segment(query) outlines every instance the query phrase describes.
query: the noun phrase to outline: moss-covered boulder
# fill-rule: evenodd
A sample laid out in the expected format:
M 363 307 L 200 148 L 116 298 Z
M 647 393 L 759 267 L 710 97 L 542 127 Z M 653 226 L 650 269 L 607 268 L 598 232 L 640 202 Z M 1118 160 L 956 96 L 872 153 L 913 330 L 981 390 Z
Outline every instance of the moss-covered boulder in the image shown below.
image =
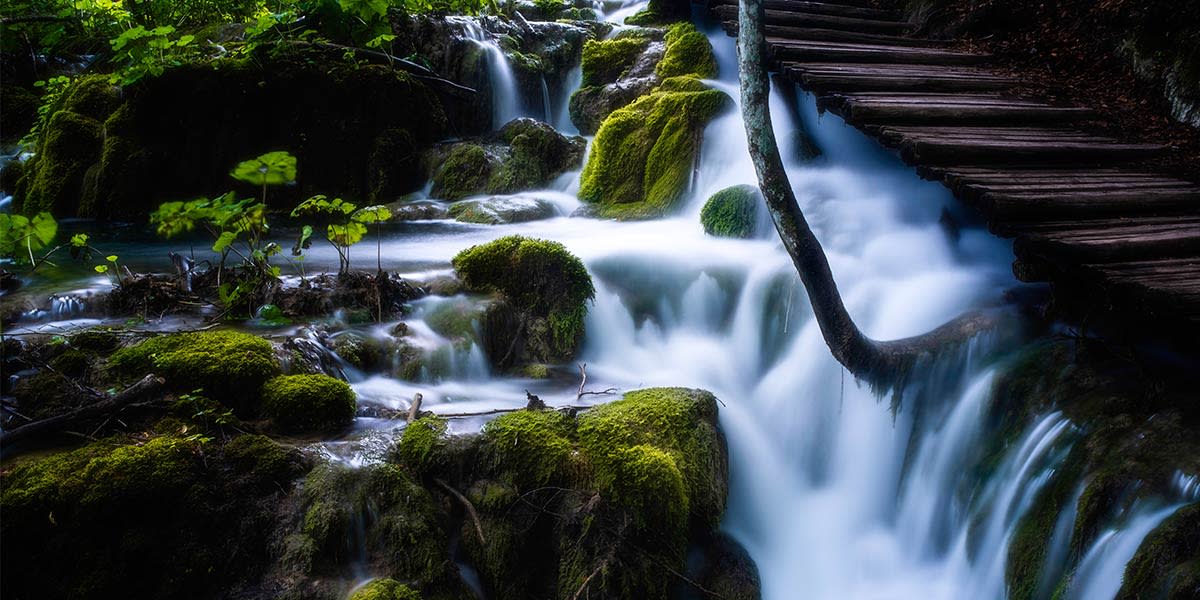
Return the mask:
M 703 206 L 700 217 L 706 234 L 722 237 L 747 238 L 753 237 L 761 195 L 756 187 L 748 185 L 738 185 L 721 190 L 709 198 Z
M 656 67 L 656 74 L 663 79 L 682 76 L 692 76 L 700 78 L 713 78 L 717 76 L 717 66 L 711 45 L 705 35 L 697 30 L 691 23 L 686 22 L 672 25 L 665 34 L 666 51 L 663 58 Z
M 373 580 L 354 591 L 348 600 L 422 600 L 421 595 L 407 586 L 390 578 Z
M 492 307 L 484 318 L 483 331 L 489 357 L 498 368 L 509 368 L 520 364 L 570 361 L 582 339 L 587 308 L 595 293 L 591 278 L 582 262 L 559 243 L 516 236 L 508 236 L 461 251 L 452 261 L 455 271 L 468 289 L 498 294 L 504 300 Z
M 634 219 L 659 217 L 672 212 L 688 187 L 700 148 L 703 129 L 707 123 L 732 105 L 727 95 L 718 90 L 710 89 L 696 79 L 681 77 L 665 81 L 658 90 L 609 115 L 601 126 L 583 171 L 579 199 L 592 204 L 595 215 L 609 218 Z
M 505 414 L 488 423 L 478 436 L 447 436 L 445 421 L 427 416 L 408 427 L 399 445 L 399 459 L 426 478 L 442 480 L 468 497 L 477 514 L 462 521 L 461 542 L 491 596 L 509 598 L 567 598 L 580 594 L 595 598 L 665 598 L 679 592 L 680 581 L 670 571 L 684 573 L 688 546 L 707 545 L 724 510 L 728 482 L 725 443 L 717 427 L 717 402 L 710 393 L 682 388 L 657 388 L 628 393 L 623 399 L 580 413 L 527 409 Z M 756 598 L 757 577 L 743 555 L 735 557 L 736 542 L 719 552 L 707 553 L 701 577 L 710 582 L 722 582 L 725 590 L 751 590 L 735 598 Z
M 270 566 L 269 549 L 279 506 L 297 478 L 309 467 L 300 453 L 282 447 L 261 436 L 241 435 L 224 444 L 198 436 L 110 437 L 81 447 L 6 465 L 0 477 L 0 508 L 5 516 L 0 526 L 0 562 L 5 574 L 0 586 L 3 597 L 41 597 L 95 599 L 121 597 L 203 598 L 237 596 L 237 589 L 261 576 Z
M 301 374 L 275 377 L 264 384 L 262 391 L 264 413 L 280 430 L 291 433 L 308 433 L 331 432 L 344 428 L 352 422 L 356 411 L 356 395 L 346 382 L 321 374 Z
M 357 469 L 327 464 L 316 467 L 305 479 L 300 493 L 294 522 L 288 526 L 280 543 L 282 576 L 287 577 L 294 595 L 312 581 L 350 573 L 355 564 L 368 566 L 373 572 L 388 573 L 397 580 L 409 582 L 427 599 L 449 599 L 469 596 L 451 557 L 446 517 L 430 493 L 403 469 L 393 464 L 378 464 Z M 393 590 L 395 586 L 380 584 Z
M 1181 600 L 1200 597 L 1200 503 L 1193 503 L 1179 509 L 1145 538 L 1134 557 L 1126 566 L 1122 585 L 1116 600 L 1136 600 L 1147 597 L 1162 598 L 1166 600 Z
M 594 134 L 605 118 L 615 110 L 627 105 L 656 87 L 662 81 L 655 71 L 665 52 L 661 30 L 637 29 L 623 32 L 612 39 L 588 41 L 583 47 L 581 60 L 582 84 L 572 95 L 569 106 L 571 120 L 581 133 Z
M 290 207 L 316 192 L 383 203 L 420 188 L 425 179 L 420 152 L 445 134 L 446 121 L 438 97 L 423 82 L 389 66 L 347 60 L 342 52 L 292 45 L 275 47 L 266 43 L 247 59 L 182 65 L 119 90 L 110 87 L 105 77 L 85 78 L 73 84 L 63 98 L 75 108 L 64 107 L 52 117 L 42 131 L 38 155 L 31 160 L 16 192 L 15 207 L 27 213 L 50 208 L 58 217 L 73 216 L 139 220 L 164 201 L 220 193 L 226 189 L 227 173 L 241 161 L 271 150 L 287 150 L 299 158 L 297 185 L 277 190 L 268 197 L 272 205 Z M 106 97 L 102 85 L 112 91 Z
M 153 337 L 115 352 L 108 361 L 108 370 L 116 376 L 131 380 L 152 372 L 164 377 L 172 388 L 189 394 L 199 389 L 206 395 L 246 415 L 257 413 L 260 399 L 260 389 L 265 382 L 279 374 L 280 366 L 271 343 L 257 336 L 233 331 L 209 331 L 165 335 Z
M 545 123 L 523 118 L 509 122 L 495 134 L 478 139 L 454 143 L 431 151 L 426 160 L 436 166 L 433 170 L 431 196 L 446 200 L 455 200 L 479 194 L 506 194 L 546 186 L 562 173 L 578 167 L 581 163 L 586 143 L 583 138 L 564 136 Z

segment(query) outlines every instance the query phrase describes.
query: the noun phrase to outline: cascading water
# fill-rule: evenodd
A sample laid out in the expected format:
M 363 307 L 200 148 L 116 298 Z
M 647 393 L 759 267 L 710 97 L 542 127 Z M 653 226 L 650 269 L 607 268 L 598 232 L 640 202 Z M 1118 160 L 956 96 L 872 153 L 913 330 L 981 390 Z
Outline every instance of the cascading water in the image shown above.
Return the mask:
M 451 21 L 458 22 L 462 27 L 464 35 L 486 53 L 492 101 L 492 128 L 496 129 L 513 119 L 524 116 L 520 108 L 520 99 L 513 71 L 507 57 L 497 43 L 484 30 L 477 19 L 448 16 Z

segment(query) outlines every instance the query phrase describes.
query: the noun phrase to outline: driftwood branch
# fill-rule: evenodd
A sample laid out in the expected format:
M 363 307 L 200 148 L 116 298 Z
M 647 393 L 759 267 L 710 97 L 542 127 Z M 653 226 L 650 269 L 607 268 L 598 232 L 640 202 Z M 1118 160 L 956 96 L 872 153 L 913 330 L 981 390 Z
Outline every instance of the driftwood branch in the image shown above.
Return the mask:
M 800 209 L 785 170 L 773 130 L 768 100 L 770 92 L 763 26 L 764 15 L 763 0 L 741 0 L 739 4 L 738 59 L 742 111 L 749 144 L 749 151 L 756 170 L 760 187 L 773 222 L 809 296 L 821 332 L 834 357 L 857 377 L 866 381 L 877 391 L 898 388 L 916 362 L 922 358 L 933 357 L 946 348 L 963 342 L 995 325 L 992 317 L 981 312 L 964 315 L 926 334 L 894 341 L 875 341 L 864 335 L 851 318 L 838 291 L 827 257 Z
M 418 418 L 423 398 L 422 394 L 418 392 L 414 396 L 407 415 L 407 422 L 412 423 Z
M 577 392 L 576 399 L 578 402 L 584 395 L 609 395 L 614 394 L 618 388 L 612 387 L 599 391 L 586 391 L 585 388 L 587 380 L 586 363 L 580 363 L 578 366 L 579 368 L 581 379 Z
M 458 92 L 474 94 L 477 90 L 446 79 L 424 66 L 409 60 L 394 56 L 383 52 L 328 42 L 314 42 L 302 40 L 286 40 L 287 44 L 345 51 L 351 51 L 363 54 L 399 67 L 403 70 L 418 78 L 437 82 Z
M 442 488 L 449 494 L 462 504 L 473 522 L 474 528 L 481 546 L 486 546 L 484 534 L 480 519 L 476 510 L 470 500 L 446 482 L 439 478 L 435 478 L 434 482 Z
M 151 374 L 110 398 L 101 399 L 92 404 L 64 414 L 32 422 L 4 433 L 0 440 L 0 448 L 6 448 L 18 443 L 45 437 L 49 435 L 65 431 L 83 422 L 102 417 L 111 417 L 123 409 L 161 391 L 165 383 L 162 378 Z

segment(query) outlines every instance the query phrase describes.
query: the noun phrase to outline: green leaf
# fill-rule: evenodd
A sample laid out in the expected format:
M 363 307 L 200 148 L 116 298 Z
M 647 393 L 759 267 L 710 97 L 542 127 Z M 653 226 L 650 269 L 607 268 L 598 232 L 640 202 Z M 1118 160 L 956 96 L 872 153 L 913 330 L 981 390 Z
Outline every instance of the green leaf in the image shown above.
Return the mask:
M 310 216 L 342 216 L 349 215 L 355 212 L 357 206 L 338 198 L 330 200 L 324 195 L 316 195 L 304 201 L 291 212 L 291 217 Z
M 98 273 L 107 273 L 109 269 L 110 268 L 106 265 L 102 264 L 94 266 L 94 270 Z
M 388 221 L 392 216 L 390 209 L 383 205 L 375 205 L 364 207 L 353 215 L 352 220 L 363 223 L 376 223 Z
M 106 257 L 107 262 L 116 263 L 119 257 L 116 255 L 110 255 Z
M 237 238 L 237 233 L 230 231 L 223 231 L 218 238 L 212 247 L 213 251 L 220 253 L 224 253 Z
M 235 179 L 255 185 L 278 185 L 294 182 L 297 174 L 297 167 L 296 158 L 285 151 L 277 151 L 264 154 L 254 159 L 240 163 L 230 174 Z
M 301 256 L 302 250 L 310 248 L 312 243 L 311 238 L 313 234 L 313 227 L 310 225 L 304 225 L 296 242 L 292 249 L 292 255 L 297 257 Z
M 361 241 L 367 232 L 367 228 L 364 224 L 357 222 L 351 222 L 344 225 L 330 224 L 327 229 L 327 238 L 336 245 L 340 247 L 349 247 Z
M 29 234 L 31 237 L 29 247 L 35 251 L 51 243 L 57 232 L 58 224 L 50 213 L 46 212 L 42 212 L 35 216 L 29 223 Z
M 77 248 L 81 248 L 86 247 L 88 242 L 89 236 L 83 233 L 73 235 L 70 241 L 71 246 Z

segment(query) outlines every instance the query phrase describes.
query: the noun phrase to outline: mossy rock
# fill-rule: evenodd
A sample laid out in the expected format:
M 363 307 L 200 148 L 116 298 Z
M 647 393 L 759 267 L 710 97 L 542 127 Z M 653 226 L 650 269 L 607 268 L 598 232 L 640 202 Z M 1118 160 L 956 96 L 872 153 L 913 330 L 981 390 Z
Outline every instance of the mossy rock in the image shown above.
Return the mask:
M 260 398 L 260 389 L 265 382 L 280 373 L 280 366 L 271 343 L 257 336 L 233 331 L 211 331 L 173 334 L 154 337 L 135 345 L 118 350 L 109 358 L 108 369 L 112 374 L 132 380 L 151 372 L 163 376 L 174 389 L 188 393 L 198 390 L 245 415 L 252 415 L 257 412 Z
M 446 447 L 444 437 L 447 430 L 447 423 L 445 419 L 434 415 L 429 415 L 421 417 L 407 425 L 401 438 L 397 445 L 397 455 L 401 464 L 416 472 L 421 473 L 433 466 L 437 466 L 437 462 L 441 459 L 440 452 Z
M 308 433 L 333 432 L 344 428 L 353 421 L 356 410 L 356 395 L 346 382 L 321 374 L 281 375 L 266 382 L 263 387 L 263 412 L 280 430 L 291 433 Z
M 482 145 L 465 143 L 455 145 L 433 176 L 433 186 L 430 193 L 433 197 L 446 200 L 456 200 L 479 193 L 486 189 L 488 178 L 497 160 L 489 157 L 487 152 Z
M 584 45 L 581 59 L 582 87 L 602 85 L 615 82 L 626 72 L 640 54 L 644 51 L 651 41 L 645 38 L 623 38 L 607 40 L 589 40 Z
M 757 218 L 757 213 L 760 202 L 760 194 L 756 187 L 748 185 L 738 185 L 721 190 L 708 199 L 702 209 L 700 217 L 706 234 L 720 237 L 749 238 L 753 236 Z
M 1136 554 L 1126 566 L 1121 588 L 1116 600 L 1134 600 L 1147 597 L 1163 598 L 1167 600 L 1181 600 L 1200 597 L 1200 503 L 1193 503 L 1179 509 L 1167 518 L 1144 539 Z
M 719 90 L 709 89 L 697 80 L 685 77 L 665 81 L 660 89 L 609 115 L 599 129 L 583 172 L 579 194 L 580 199 L 593 204 L 597 216 L 622 219 L 656 218 L 673 212 L 689 185 L 704 126 L 732 105 L 728 96 Z
M 669 28 L 665 37 L 666 47 L 665 55 L 656 67 L 656 73 L 663 79 L 681 76 L 692 76 L 704 79 L 711 79 L 716 77 L 718 73 L 717 66 L 711 45 L 705 35 L 697 30 L 693 24 L 687 22 L 675 24 Z
M 522 410 L 503 415 L 485 425 L 483 434 L 494 469 L 500 473 L 500 477 L 520 489 L 529 489 L 554 483 L 561 484 L 570 477 L 571 471 L 567 466 L 572 461 L 573 451 L 572 433 L 574 424 L 572 419 L 557 411 L 549 410 Z
M 460 222 L 492 225 L 518 223 L 547 219 L 558 215 L 558 210 L 554 204 L 540 198 L 525 196 L 494 196 L 489 198 L 464 200 L 452 204 L 449 209 L 449 215 Z
M 583 337 L 588 303 L 594 298 L 595 291 L 590 276 L 582 262 L 559 243 L 516 236 L 508 236 L 461 251 L 452 261 L 456 273 L 468 289 L 501 294 L 518 314 L 508 321 L 519 324 L 523 322 L 527 337 L 535 340 L 535 330 L 545 330 L 540 347 L 532 348 L 526 362 L 559 362 L 571 359 Z M 494 362 L 501 357 L 493 356 Z
M 372 580 L 352 593 L 349 600 L 422 600 L 420 594 L 407 586 L 389 578 Z
M 111 437 L 78 448 L 12 464 L 3 472 L 0 505 L 5 517 L 0 527 L 5 577 L 0 586 L 5 597 L 65 597 L 95 599 L 126 596 L 139 597 L 205 598 L 219 596 L 242 581 L 257 579 L 269 569 L 268 548 L 277 521 L 276 510 L 297 477 L 309 467 L 297 451 L 284 449 L 260 436 L 237 436 L 224 446 L 197 436 L 164 435 L 133 438 Z
M 75 215 L 74 205 L 83 193 L 85 176 L 90 168 L 98 162 L 105 133 L 102 123 L 92 118 L 62 109 L 51 116 L 38 143 L 38 154 L 26 164 L 21 180 L 17 183 L 14 210 L 26 214 L 34 214 L 45 211 L 58 215 Z

